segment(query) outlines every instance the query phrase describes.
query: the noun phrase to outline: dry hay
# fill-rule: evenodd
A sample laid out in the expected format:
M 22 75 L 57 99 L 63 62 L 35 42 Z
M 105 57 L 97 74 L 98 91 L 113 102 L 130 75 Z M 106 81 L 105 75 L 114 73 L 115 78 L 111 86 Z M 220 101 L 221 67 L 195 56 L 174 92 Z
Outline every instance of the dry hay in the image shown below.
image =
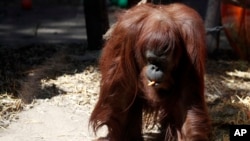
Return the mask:
M 213 128 L 212 133 L 211 140 L 216 141 L 229 141 L 229 126 L 231 125 L 250 124 L 250 68 L 248 62 L 226 60 L 217 60 L 219 61 L 212 60 L 207 61 L 207 72 L 205 77 L 206 89 L 207 101 L 211 118 L 212 126 Z
M 91 105 L 95 105 L 93 103 L 94 98 L 84 98 L 83 93 L 92 96 L 93 91 L 95 92 L 94 96 L 97 96 L 99 84 L 99 74 L 96 65 L 96 59 L 98 58 L 99 52 L 85 52 L 84 48 L 80 45 L 66 45 L 57 45 L 51 46 L 35 45 L 33 46 L 28 46 L 17 48 L 1 48 L 0 52 L 2 59 L 0 63 L 8 62 L 8 65 L 1 68 L 1 75 L 5 77 L 1 77 L 0 84 L 1 91 L 0 96 L 0 127 L 4 128 L 8 126 L 10 121 L 12 121 L 18 112 L 23 109 L 29 108 L 38 103 L 44 101 L 36 99 L 49 99 L 57 95 L 63 95 L 67 94 L 67 98 L 65 97 L 68 101 L 74 101 L 84 105 L 90 101 L 92 101 Z M 54 102 L 59 99 L 54 98 Z M 28 105 L 23 103 L 30 103 Z M 14 82 L 16 86 L 13 86 Z
M 0 51 L 0 67 L 0 122 L 0 128 L 4 129 L 8 126 L 10 122 L 17 119 L 18 118 L 17 113 L 23 109 L 24 105 L 24 103 L 18 97 L 18 91 L 20 90 L 21 84 L 22 86 L 21 81 L 25 78 L 26 74 L 25 71 L 29 69 L 38 65 L 39 64 L 48 57 L 50 57 L 57 50 L 56 47 L 51 48 L 49 45 L 43 47 L 36 45 L 32 45 L 28 46 L 24 46 L 19 48 L 17 48 L 6 46 L 1 46 Z
M 22 110 L 24 105 L 20 98 L 18 99 L 6 93 L 7 94 L 1 94 L 0 97 L 0 128 L 4 129 L 9 125 L 11 121 L 14 121 L 18 119 L 17 113 L 21 111 Z
M 72 110 L 86 111 L 90 114 L 98 97 L 100 76 L 96 61 L 97 61 L 99 52 L 85 52 L 79 47 L 65 46 L 61 46 L 56 49 L 56 53 L 52 53 L 51 57 L 43 59 L 41 63 L 25 70 L 24 77 L 19 77 L 14 81 L 20 83 L 20 87 L 14 89 L 24 101 L 29 103 L 33 101 L 33 105 L 40 102 L 49 101 L 60 106 L 65 106 L 72 105 Z M 212 121 L 213 129 L 211 140 L 218 141 L 229 141 L 229 126 L 235 124 L 250 124 L 250 72 L 249 63 L 240 61 L 224 60 L 213 60 L 209 59 L 207 63 L 207 72 L 205 77 L 207 101 Z M 0 117 L 1 115 L 0 127 L 4 128 L 9 124 L 4 124 L 16 119 L 16 113 L 28 106 L 15 97 L 10 97 L 11 93 L 6 92 L 0 95 Z M 15 68 L 14 73 L 18 72 Z
M 249 106 L 250 102 L 249 96 L 244 99 L 239 100 L 235 99 L 237 97 L 233 95 L 230 99 L 224 98 L 219 99 L 215 102 L 209 104 L 209 110 L 211 118 L 213 130 L 212 131 L 212 139 L 210 139 L 216 141 L 218 140 L 229 141 L 229 126 L 232 125 L 239 125 L 246 124 L 244 125 L 250 124 L 250 110 Z

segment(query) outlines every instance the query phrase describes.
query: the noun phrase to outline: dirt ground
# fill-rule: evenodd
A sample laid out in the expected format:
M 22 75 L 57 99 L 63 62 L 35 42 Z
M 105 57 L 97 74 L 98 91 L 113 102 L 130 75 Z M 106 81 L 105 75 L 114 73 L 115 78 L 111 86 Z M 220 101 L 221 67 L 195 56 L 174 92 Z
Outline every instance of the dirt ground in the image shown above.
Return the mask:
M 96 63 L 100 53 L 99 51 L 87 52 L 83 49 L 83 45 L 34 45 L 13 49 L 2 47 L 0 51 L 1 61 L 8 60 L 9 64 L 2 68 L 1 72 L 1 76 L 0 115 L 0 140 L 9 141 L 49 141 L 53 140 L 64 141 L 76 141 L 80 140 L 89 141 L 95 138 L 88 127 L 88 118 L 98 97 L 100 74 Z M 250 68 L 248 62 L 238 61 L 232 57 L 231 51 L 218 51 L 217 55 L 212 57 L 208 57 L 205 77 L 206 81 L 206 90 L 207 102 L 212 120 L 213 128 L 212 140 L 219 141 L 228 141 L 229 130 L 229 125 L 236 124 L 250 124 L 249 120 L 250 116 Z M 100 132 L 100 136 L 105 134 L 105 129 Z M 31 102 L 31 104 L 23 104 L 25 102 Z M 24 101 L 20 101 L 21 97 Z
M 12 83 L 14 79 L 19 79 L 19 88 L 9 88 L 9 93 L 13 93 L 13 95 L 19 95 L 26 102 L 33 102 L 30 104 L 24 104 L 18 99 L 13 100 L 5 94 L 2 95 L 6 97 L 0 100 L 3 105 L 1 107 L 2 111 L 0 123 L 1 127 L 0 134 L 0 140 L 11 141 L 24 141 L 45 140 L 49 141 L 54 140 L 68 140 L 72 141 L 77 140 L 91 140 L 91 136 L 88 131 L 88 118 L 97 97 L 99 84 L 99 74 L 95 63 L 99 52 L 87 53 L 84 57 L 79 55 L 85 53 L 78 48 L 70 52 L 62 46 L 52 49 L 52 57 L 43 62 L 38 61 L 40 59 L 46 57 L 45 54 L 40 56 L 26 56 L 26 59 L 35 60 L 30 64 L 36 64 L 29 69 L 21 70 L 17 71 L 14 78 L 8 77 L 9 82 Z M 23 52 L 18 50 L 15 55 L 29 52 L 32 54 L 34 48 L 37 52 L 41 46 L 38 47 L 30 48 Z M 10 87 L 11 87 L 11 84 L 5 84 Z M 34 96 L 38 99 L 33 100 Z M 26 63 L 20 64 L 15 65 L 23 65 Z M 15 111 L 22 111 L 20 113 Z M 38 65 L 35 63 L 37 60 Z

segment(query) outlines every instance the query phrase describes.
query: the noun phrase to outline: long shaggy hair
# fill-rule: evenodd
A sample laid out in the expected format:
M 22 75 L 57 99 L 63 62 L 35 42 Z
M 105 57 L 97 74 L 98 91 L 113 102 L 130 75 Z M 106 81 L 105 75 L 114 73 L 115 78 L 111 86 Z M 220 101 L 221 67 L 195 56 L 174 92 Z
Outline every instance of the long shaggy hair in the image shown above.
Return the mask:
M 142 4 L 126 11 L 119 17 L 117 23 L 113 26 L 108 39 L 104 47 L 100 60 L 100 68 L 102 76 L 100 94 L 99 99 L 92 113 L 90 120 L 90 124 L 93 128 L 95 133 L 102 125 L 107 125 L 109 133 L 107 137 L 110 141 L 120 141 L 143 140 L 141 133 L 142 127 L 142 113 L 144 112 L 146 116 L 145 125 L 160 124 L 161 131 L 159 140 L 167 141 L 174 139 L 189 141 L 200 140 L 204 141 L 208 140 L 208 136 L 210 125 L 204 98 L 204 80 L 205 42 L 205 33 L 202 19 L 199 16 L 193 9 L 181 4 L 162 5 Z M 158 88 L 148 86 L 148 80 L 145 74 L 145 69 L 148 63 L 146 56 L 147 51 L 154 52 L 156 56 L 164 56 L 165 61 L 160 63 L 164 68 L 164 78 Z

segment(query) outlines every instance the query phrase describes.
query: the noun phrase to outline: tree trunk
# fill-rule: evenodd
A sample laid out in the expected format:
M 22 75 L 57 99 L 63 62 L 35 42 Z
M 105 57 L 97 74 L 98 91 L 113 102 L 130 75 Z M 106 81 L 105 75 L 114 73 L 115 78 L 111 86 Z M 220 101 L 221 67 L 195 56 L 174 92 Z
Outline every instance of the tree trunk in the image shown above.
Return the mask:
M 103 39 L 102 37 L 109 27 L 108 15 L 107 11 L 106 0 L 84 0 L 84 8 L 86 24 L 87 33 L 88 49 L 91 50 L 97 50 L 102 48 L 103 43 Z

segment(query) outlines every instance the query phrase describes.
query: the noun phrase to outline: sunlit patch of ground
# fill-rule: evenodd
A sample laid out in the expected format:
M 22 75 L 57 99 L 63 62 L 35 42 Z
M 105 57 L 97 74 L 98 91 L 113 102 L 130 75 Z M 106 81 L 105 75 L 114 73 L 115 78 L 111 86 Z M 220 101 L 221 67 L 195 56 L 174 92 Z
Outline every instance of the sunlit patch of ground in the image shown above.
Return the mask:
M 18 113 L 24 109 L 32 108 L 37 103 L 42 102 L 49 99 L 59 105 L 66 106 L 72 105 L 72 109 L 84 109 L 90 114 L 98 97 L 100 76 L 97 63 L 99 52 L 85 52 L 80 45 L 72 46 L 50 46 L 47 51 L 41 49 L 41 47 L 25 47 L 21 49 L 12 50 L 12 52 L 6 48 L 1 52 L 1 56 L 6 61 L 8 61 L 8 66 L 3 67 L 1 71 L 1 77 L 0 112 L 0 127 L 4 129 L 14 120 L 18 120 Z M 243 61 L 227 60 L 218 60 L 208 59 L 206 69 L 205 82 L 206 80 L 206 96 L 213 127 L 212 140 L 217 141 L 229 141 L 229 125 L 238 124 L 250 124 L 250 67 L 249 63 Z M 17 96 L 23 98 L 25 102 L 32 102 L 28 105 L 23 103 Z

